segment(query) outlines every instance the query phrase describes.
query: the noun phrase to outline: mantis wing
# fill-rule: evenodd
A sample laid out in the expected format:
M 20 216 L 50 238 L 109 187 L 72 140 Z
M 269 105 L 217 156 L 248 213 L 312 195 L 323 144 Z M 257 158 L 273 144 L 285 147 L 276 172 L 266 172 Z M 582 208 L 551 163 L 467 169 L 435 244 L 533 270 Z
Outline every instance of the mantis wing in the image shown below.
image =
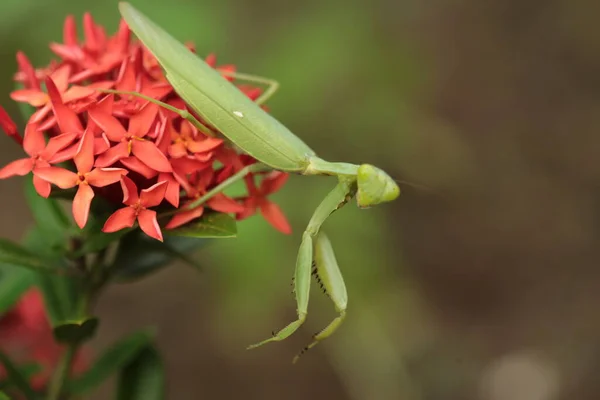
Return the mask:
M 314 155 L 314 151 L 278 121 L 253 102 L 235 86 L 165 31 L 128 3 L 122 2 L 119 6 L 122 15 L 130 28 L 157 59 L 164 69 L 167 78 L 177 92 L 188 104 L 196 112 L 244 151 L 260 161 L 276 169 L 287 171 L 303 171 L 307 163 L 307 157 Z

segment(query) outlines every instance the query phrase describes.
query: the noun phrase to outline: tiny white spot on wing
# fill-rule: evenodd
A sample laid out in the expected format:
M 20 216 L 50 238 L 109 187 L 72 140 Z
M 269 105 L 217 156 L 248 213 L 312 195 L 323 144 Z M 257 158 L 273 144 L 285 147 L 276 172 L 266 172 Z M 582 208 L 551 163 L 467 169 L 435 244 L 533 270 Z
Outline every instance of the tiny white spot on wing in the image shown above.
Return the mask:
M 238 111 L 233 111 L 233 114 L 238 117 L 243 118 L 244 116 L 242 112 Z

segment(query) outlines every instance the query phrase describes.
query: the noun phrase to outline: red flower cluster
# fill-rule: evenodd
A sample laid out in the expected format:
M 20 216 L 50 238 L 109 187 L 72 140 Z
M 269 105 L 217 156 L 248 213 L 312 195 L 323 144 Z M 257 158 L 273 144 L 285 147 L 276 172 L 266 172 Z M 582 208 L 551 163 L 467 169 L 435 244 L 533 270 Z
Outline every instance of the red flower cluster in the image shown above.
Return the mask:
M 31 385 L 36 389 L 42 389 L 46 386 L 53 371 L 57 365 L 65 348 L 54 341 L 52 330 L 50 323 L 45 312 L 41 293 L 36 289 L 31 289 L 26 292 L 13 309 L 0 317 L 0 350 L 8 354 L 21 364 L 32 362 L 38 364 L 42 369 L 31 378 Z M 87 366 L 86 356 L 80 351 L 76 355 L 73 365 L 73 373 L 77 374 L 82 372 Z M 5 373 L 0 366 L 0 379 Z
M 31 115 L 22 138 L 9 116 L 0 107 L 0 128 L 22 145 L 27 157 L 13 162 L 0 170 L 0 179 L 32 172 L 35 188 L 42 197 L 49 197 L 52 183 L 62 189 L 77 188 L 72 207 L 74 219 L 81 229 L 86 225 L 92 200 L 97 195 L 126 206 L 118 210 L 107 220 L 103 230 L 110 232 L 133 226 L 136 220 L 143 231 L 152 237 L 162 241 L 162 233 L 154 207 L 161 205 L 181 209 L 246 166 L 256 162 L 253 158 L 236 152 L 215 130 L 211 138 L 175 113 L 135 96 L 106 95 L 95 89 L 116 89 L 122 91 L 135 91 L 180 109 L 187 107 L 165 78 L 157 61 L 139 42 L 130 40 L 130 31 L 123 20 L 116 35 L 111 37 L 86 14 L 83 19 L 85 41 L 78 43 L 74 18 L 70 16 L 65 20 L 63 44 L 54 43 L 49 46 L 61 60 L 41 69 L 35 69 L 24 54 L 17 53 L 19 70 L 14 79 L 24 87 L 11 93 L 12 99 L 32 106 L 37 110 Z M 238 220 L 249 217 L 259 209 L 266 220 L 284 234 L 292 231 L 279 207 L 265 198 L 283 185 L 288 176 L 281 172 L 251 174 L 246 179 L 248 195 L 241 198 L 232 198 L 219 194 L 211 198 L 205 205 L 176 213 L 163 228 L 176 228 L 202 216 L 205 207 L 218 212 L 235 214 Z M 261 88 L 240 86 L 241 90 L 254 101 L 261 93 Z M 220 71 L 236 71 L 232 65 L 216 67 L 216 58 L 211 55 L 206 58 L 208 64 Z M 262 179 L 258 190 L 255 179 Z

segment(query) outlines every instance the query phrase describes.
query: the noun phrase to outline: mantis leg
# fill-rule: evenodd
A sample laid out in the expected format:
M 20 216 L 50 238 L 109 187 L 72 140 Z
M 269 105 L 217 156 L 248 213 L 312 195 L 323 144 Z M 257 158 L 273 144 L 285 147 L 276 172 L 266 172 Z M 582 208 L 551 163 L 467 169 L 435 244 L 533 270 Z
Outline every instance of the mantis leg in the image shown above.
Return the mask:
M 159 217 L 164 217 L 176 214 L 177 213 L 191 210 L 200 206 L 205 203 L 217 194 L 222 192 L 229 187 L 242 179 L 250 173 L 253 173 L 273 170 L 273 168 L 261 163 L 256 163 L 247 166 L 241 169 L 236 173 L 225 180 L 197 199 L 190 203 L 185 207 L 161 213 Z
M 175 113 L 184 119 L 188 121 L 201 132 L 206 135 L 210 137 L 215 137 L 215 134 L 207 126 L 203 124 L 194 117 L 188 110 L 184 109 L 179 109 L 164 102 L 145 95 L 137 92 L 129 91 L 122 91 L 111 89 L 95 89 L 100 92 L 116 94 L 123 95 L 129 95 L 143 99 L 155 104 L 159 106 Z
M 266 102 L 269 98 L 273 96 L 279 88 L 279 84 L 277 81 L 267 78 L 246 74 L 242 73 L 225 71 L 218 71 L 223 75 L 235 78 L 235 79 L 244 81 L 254 83 L 262 84 L 267 86 L 267 89 L 255 101 L 259 106 Z
M 273 168 L 261 163 L 255 163 L 247 166 L 241 169 L 236 173 L 228 178 L 196 200 L 191 203 L 187 206 L 187 209 L 193 209 L 203 204 L 215 195 L 221 192 L 233 184 L 244 178 L 247 174 L 252 173 L 272 170 Z
M 325 234 L 322 232 L 317 235 L 314 245 L 314 261 L 312 274 L 317 280 L 325 294 L 331 299 L 339 315 L 333 321 L 320 331 L 313 336 L 313 341 L 307 346 L 292 360 L 295 364 L 303 354 L 323 340 L 332 335 L 339 327 L 345 318 L 348 298 L 345 284 L 330 242 Z
M 316 209 L 302 237 L 302 241 L 298 255 L 296 265 L 294 284 L 294 292 L 296 297 L 298 318 L 279 331 L 273 333 L 273 336 L 256 344 L 249 346 L 248 349 L 255 348 L 270 342 L 279 341 L 283 340 L 288 337 L 298 329 L 305 321 L 308 311 L 308 306 L 310 291 L 311 269 L 314 260 L 313 247 L 321 248 L 323 245 L 317 238 L 320 228 L 327 218 L 335 211 L 341 207 L 352 198 L 356 190 L 355 181 L 342 178 L 336 186 L 325 198 Z M 325 337 L 329 336 L 335 328 L 329 334 L 325 334 Z M 329 263 L 321 263 L 325 265 Z M 336 279 L 336 287 L 338 282 Z

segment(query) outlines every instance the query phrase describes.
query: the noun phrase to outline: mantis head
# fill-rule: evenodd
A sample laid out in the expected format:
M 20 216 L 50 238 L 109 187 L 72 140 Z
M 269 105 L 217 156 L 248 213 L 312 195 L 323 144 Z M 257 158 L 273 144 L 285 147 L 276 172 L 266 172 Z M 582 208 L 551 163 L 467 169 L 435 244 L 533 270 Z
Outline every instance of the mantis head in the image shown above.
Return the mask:
M 374 166 L 367 164 L 363 164 L 358 168 L 357 179 L 358 190 L 356 195 L 357 203 L 360 208 L 365 208 L 385 202 L 393 201 L 400 195 L 400 188 L 390 176 L 382 170 Z

